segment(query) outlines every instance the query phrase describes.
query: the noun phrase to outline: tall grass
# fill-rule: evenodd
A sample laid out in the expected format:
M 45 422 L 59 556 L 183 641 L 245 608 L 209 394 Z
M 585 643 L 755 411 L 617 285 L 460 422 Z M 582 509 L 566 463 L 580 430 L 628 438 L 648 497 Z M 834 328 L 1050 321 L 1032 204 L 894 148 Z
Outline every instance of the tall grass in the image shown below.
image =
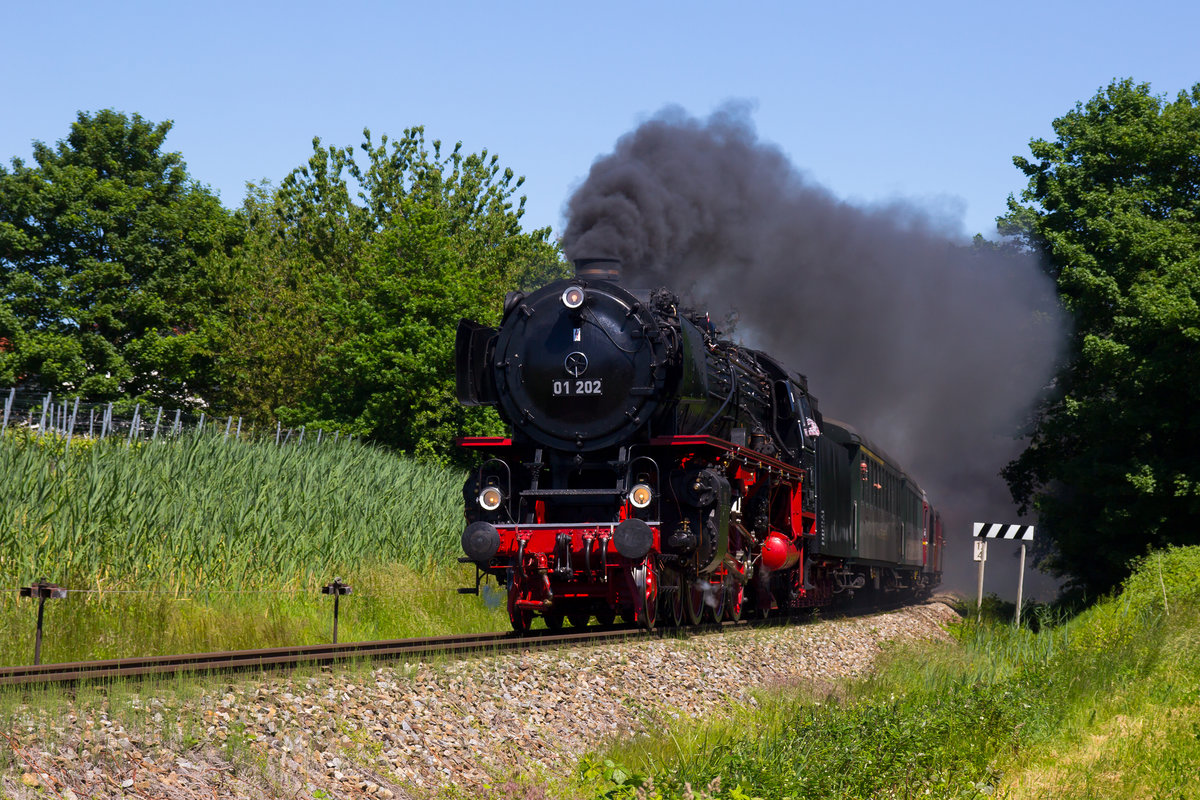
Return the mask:
M 353 585 L 353 594 L 340 602 L 339 639 L 345 641 L 498 630 L 506 626 L 502 609 L 455 591 L 473 578 L 473 569 L 456 564 L 462 521 L 461 474 L 356 443 L 280 447 L 211 435 L 187 434 L 171 442 L 73 441 L 68 453 L 64 440 L 18 432 L 0 438 L 0 664 L 29 663 L 34 647 L 34 604 L 18 598 L 17 588 L 43 576 L 72 590 L 67 598 L 46 604 L 44 662 L 291 645 L 330 641 L 332 600 L 319 589 L 336 576 Z
M 44 663 L 139 656 L 302 645 L 332 641 L 332 599 L 315 591 L 253 591 L 241 593 L 208 593 L 177 596 L 146 593 L 71 594 L 66 600 L 47 602 L 42 656 Z M 502 605 L 494 601 L 491 608 L 474 596 L 459 595 L 455 589 L 470 580 L 466 570 L 445 568 L 417 571 L 401 564 L 356 569 L 347 574 L 354 593 L 341 598 L 338 637 L 343 642 L 504 630 L 507 624 Z M 27 600 L 18 600 L 15 594 L 0 596 L 0 665 L 29 664 L 34 648 L 34 606 Z
M 846 797 L 999 797 L 1026 798 L 1197 797 L 1200 751 L 1200 548 L 1179 548 L 1145 558 L 1119 595 L 1100 603 L 1075 618 L 1032 631 L 985 620 L 969 620 L 956 627 L 957 645 L 914 645 L 888 653 L 873 676 L 818 698 L 794 692 L 761 697 L 758 708 L 743 708 L 720 720 L 680 725 L 640 739 L 620 742 L 582 761 L 579 778 L 585 796 L 620 798 L 685 796 L 825 798 Z
M 136 444 L 107 440 L 64 452 L 62 447 L 21 434 L 0 437 L 0 576 L 10 587 L 45 576 L 60 584 L 106 587 L 150 587 L 178 592 L 279 585 L 301 579 L 329 579 L 337 572 L 364 565 L 399 562 L 414 566 L 451 563 L 461 526 L 461 475 L 359 444 L 341 443 L 302 447 L 225 440 L 219 435 L 186 435 L 174 441 Z

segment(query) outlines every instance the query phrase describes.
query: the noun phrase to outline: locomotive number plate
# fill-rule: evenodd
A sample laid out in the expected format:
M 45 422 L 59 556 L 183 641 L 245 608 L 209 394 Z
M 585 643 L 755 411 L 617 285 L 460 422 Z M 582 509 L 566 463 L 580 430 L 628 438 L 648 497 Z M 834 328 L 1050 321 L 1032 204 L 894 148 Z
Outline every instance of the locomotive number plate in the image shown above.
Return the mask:
M 588 380 L 577 380 L 569 380 L 553 381 L 552 388 L 553 396 L 590 395 L 602 395 L 602 383 L 600 379 Z

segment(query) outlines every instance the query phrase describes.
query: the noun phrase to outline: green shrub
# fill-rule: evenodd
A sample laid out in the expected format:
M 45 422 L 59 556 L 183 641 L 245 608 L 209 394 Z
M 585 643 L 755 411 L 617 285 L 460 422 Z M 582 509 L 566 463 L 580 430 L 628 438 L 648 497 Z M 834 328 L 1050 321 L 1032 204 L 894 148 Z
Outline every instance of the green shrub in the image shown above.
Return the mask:
M 1132 574 L 1125 582 L 1121 598 L 1132 609 L 1138 611 L 1148 610 L 1170 613 L 1172 604 L 1178 609 L 1188 605 L 1200 605 L 1200 547 L 1172 547 L 1146 556 L 1137 563 Z

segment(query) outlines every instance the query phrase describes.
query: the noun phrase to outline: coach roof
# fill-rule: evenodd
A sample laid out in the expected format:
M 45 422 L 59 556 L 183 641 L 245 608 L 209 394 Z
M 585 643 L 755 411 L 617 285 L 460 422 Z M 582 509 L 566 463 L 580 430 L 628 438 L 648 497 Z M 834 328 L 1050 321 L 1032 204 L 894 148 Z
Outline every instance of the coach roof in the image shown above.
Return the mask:
M 825 416 L 822 423 L 822 435 L 834 442 L 849 448 L 861 448 L 873 457 L 897 473 L 917 491 L 922 492 L 918 483 L 900 467 L 896 461 L 874 443 L 864 437 L 852 426 L 847 423 Z

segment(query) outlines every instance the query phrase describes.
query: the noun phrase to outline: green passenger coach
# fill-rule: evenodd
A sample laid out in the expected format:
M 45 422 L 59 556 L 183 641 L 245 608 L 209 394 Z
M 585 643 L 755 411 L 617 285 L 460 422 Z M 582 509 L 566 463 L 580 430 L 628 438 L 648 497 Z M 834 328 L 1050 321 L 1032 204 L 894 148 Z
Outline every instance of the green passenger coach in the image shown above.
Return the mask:
M 883 452 L 847 424 L 825 417 L 817 448 L 819 513 L 817 522 L 818 552 L 830 556 L 855 560 L 866 566 L 874 562 L 889 568 L 872 571 L 876 582 L 915 580 L 923 569 L 928 570 L 934 565 L 925 564 L 929 553 L 928 540 L 935 523 L 922 489 Z M 908 576 L 905 569 L 893 570 L 897 566 L 914 568 Z

